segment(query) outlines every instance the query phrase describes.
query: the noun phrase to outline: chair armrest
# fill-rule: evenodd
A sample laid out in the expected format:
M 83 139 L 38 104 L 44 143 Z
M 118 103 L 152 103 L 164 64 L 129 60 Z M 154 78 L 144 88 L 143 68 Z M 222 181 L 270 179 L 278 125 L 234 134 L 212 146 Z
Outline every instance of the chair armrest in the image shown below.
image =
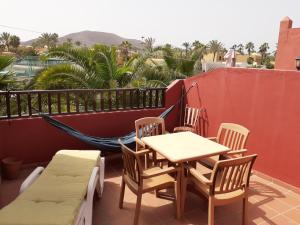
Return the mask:
M 239 154 L 243 154 L 247 152 L 247 149 L 242 149 L 238 150 L 232 150 L 224 154 L 231 156 L 232 155 Z
M 21 186 L 20 189 L 19 193 L 21 193 L 27 189 L 40 175 L 43 172 L 44 168 L 45 167 L 37 167 L 24 181 Z
M 144 148 L 146 147 L 145 143 L 140 139 L 136 137 L 135 138 L 136 143 Z
M 141 156 L 147 154 L 152 153 L 152 151 L 148 149 L 143 149 L 145 150 L 140 150 L 134 153 L 138 156 Z
M 212 141 L 217 142 L 217 137 L 208 137 L 206 138 Z
M 198 172 L 197 171 L 195 168 L 190 168 L 189 171 L 191 175 L 192 175 L 201 182 L 208 185 L 212 185 L 212 181 L 208 179 L 200 173 Z
M 167 174 L 178 171 L 178 168 L 172 167 L 167 167 L 169 168 L 160 169 L 156 171 L 149 171 L 145 170 L 141 176 L 144 179 L 146 179 L 161 175 L 166 174 Z

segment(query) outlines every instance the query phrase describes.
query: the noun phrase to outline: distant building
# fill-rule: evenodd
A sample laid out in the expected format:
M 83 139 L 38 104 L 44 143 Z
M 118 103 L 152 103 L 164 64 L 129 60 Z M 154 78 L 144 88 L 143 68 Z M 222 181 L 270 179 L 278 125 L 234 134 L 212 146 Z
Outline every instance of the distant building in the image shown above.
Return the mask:
M 280 23 L 280 27 L 278 43 L 278 48 L 276 56 L 275 65 L 275 69 L 288 70 L 296 70 L 296 61 L 295 59 L 300 56 L 300 28 L 292 28 L 293 22 L 289 17 L 285 17 Z

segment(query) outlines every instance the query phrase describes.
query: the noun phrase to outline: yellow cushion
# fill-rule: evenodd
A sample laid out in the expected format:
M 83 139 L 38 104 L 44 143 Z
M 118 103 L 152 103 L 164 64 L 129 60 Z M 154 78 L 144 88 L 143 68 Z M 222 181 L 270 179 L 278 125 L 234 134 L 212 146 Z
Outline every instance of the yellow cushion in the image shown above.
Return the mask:
M 57 152 L 47 167 L 37 180 L 24 192 L 15 199 L 12 203 L 0 210 L 0 225 L 70 225 L 74 223 L 81 204 L 86 195 L 88 183 L 93 169 L 98 163 L 100 159 L 100 151 L 95 151 L 62 150 Z

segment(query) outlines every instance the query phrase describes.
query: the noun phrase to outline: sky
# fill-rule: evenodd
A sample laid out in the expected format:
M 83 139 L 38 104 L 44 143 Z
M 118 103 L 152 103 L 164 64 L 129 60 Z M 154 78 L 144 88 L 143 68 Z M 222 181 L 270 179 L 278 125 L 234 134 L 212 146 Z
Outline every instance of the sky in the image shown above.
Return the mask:
M 154 37 L 156 45 L 168 43 L 180 47 L 184 41 L 191 43 L 195 40 L 206 43 L 214 39 L 221 41 L 228 48 L 234 44 L 245 43 L 252 41 L 257 47 L 264 42 L 268 42 L 273 50 L 278 40 L 279 23 L 285 16 L 289 16 L 294 22 L 293 27 L 300 27 L 300 0 L 175 0 L 61 0 L 24 0 L 9 0 L 1 2 L 0 25 L 0 33 L 5 31 L 19 36 L 23 41 L 38 37 L 43 32 L 57 33 L 61 36 L 84 30 L 100 31 L 114 33 L 123 37 L 139 39 L 143 37 Z M 32 31 L 8 28 L 4 26 L 16 27 Z

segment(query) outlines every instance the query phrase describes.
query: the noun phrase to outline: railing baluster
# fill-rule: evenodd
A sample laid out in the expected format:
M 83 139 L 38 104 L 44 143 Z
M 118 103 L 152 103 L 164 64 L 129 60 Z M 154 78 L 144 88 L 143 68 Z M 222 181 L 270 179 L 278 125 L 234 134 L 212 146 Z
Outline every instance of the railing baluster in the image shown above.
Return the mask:
M 77 92 L 75 92 L 75 102 L 76 112 L 79 113 L 79 97 Z
M 6 93 L 6 108 L 7 118 L 10 118 L 11 117 L 10 102 L 10 93 L 8 90 Z
M 116 99 L 116 110 L 120 109 L 119 108 L 119 91 L 117 90 L 115 91 Z
M 159 91 L 157 88 L 155 91 L 155 107 L 158 107 L 159 105 Z
M 66 92 L 66 101 L 67 113 L 70 113 L 70 96 L 69 92 Z
M 161 89 L 162 93 L 161 106 L 161 107 L 165 107 L 165 89 Z
M 104 93 L 105 92 L 100 91 L 100 107 L 101 111 L 104 111 L 104 95 L 103 97 Z
M 111 92 L 112 91 L 108 90 L 108 101 L 109 111 L 113 110 L 112 109 L 112 103 Z
M 42 111 L 42 104 L 41 93 L 38 93 L 38 109 L 41 114 Z
M 130 90 L 130 100 L 129 98 L 130 103 L 130 107 L 132 110 L 133 106 L 133 92 L 134 91 Z
M 21 105 L 20 94 L 17 94 L 17 104 L 18 116 L 21 117 L 21 111 L 22 113 Z
M 31 116 L 32 114 L 32 109 L 31 98 L 31 94 L 29 93 L 27 94 L 28 106 L 28 115 Z
M 140 91 L 138 88 L 136 91 L 136 96 L 137 108 L 140 108 Z
M 97 109 L 96 104 L 96 99 L 97 95 L 95 91 L 93 91 L 92 93 L 91 91 L 93 102 L 93 111 L 96 112 L 96 107 Z
M 60 91 L 57 95 L 57 104 L 58 114 L 61 114 L 61 95 Z
M 143 93 L 143 108 L 146 108 L 146 91 L 144 88 Z
M 84 106 L 85 112 L 88 112 L 88 96 L 89 92 L 85 92 L 84 97 L 83 95 L 84 99 Z
M 122 100 L 123 106 L 123 110 L 127 109 L 126 108 L 126 92 L 127 94 L 126 90 L 121 91 L 123 92 L 123 96 L 122 94 L 123 98 L 123 102 Z
M 52 107 L 51 109 L 52 103 L 51 96 L 51 92 L 49 92 L 48 95 L 48 113 L 51 114 L 52 114 Z
M 149 93 L 149 107 L 152 108 L 152 91 L 150 88 Z

